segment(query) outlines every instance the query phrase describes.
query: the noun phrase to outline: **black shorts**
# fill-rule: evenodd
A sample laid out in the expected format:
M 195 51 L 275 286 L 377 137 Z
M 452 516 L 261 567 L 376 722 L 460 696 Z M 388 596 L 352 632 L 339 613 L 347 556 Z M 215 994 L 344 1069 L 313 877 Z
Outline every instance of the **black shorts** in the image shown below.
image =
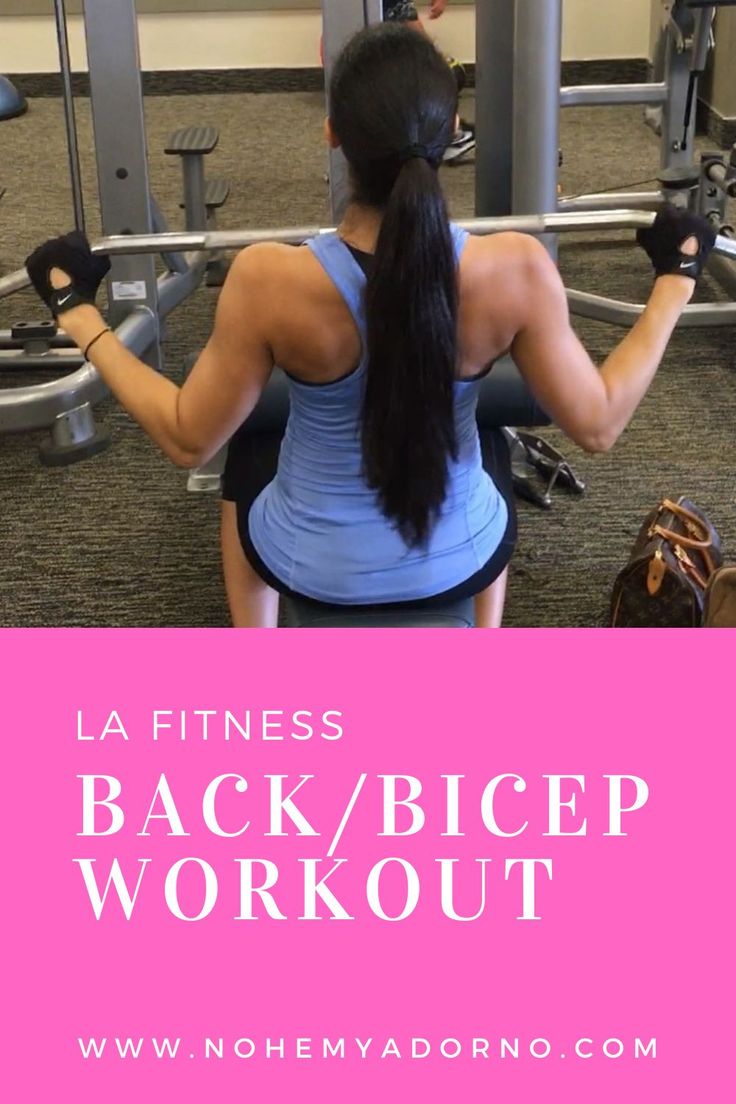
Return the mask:
M 249 433 L 242 429 L 234 435 L 229 447 L 223 479 L 223 499 L 236 503 L 239 536 L 248 562 L 258 575 L 271 587 L 284 596 L 309 601 L 313 599 L 295 592 L 273 574 L 261 559 L 250 538 L 248 521 L 251 505 L 276 475 L 282 436 L 277 433 Z M 453 588 L 428 598 L 382 604 L 388 609 L 418 609 L 444 602 L 458 601 L 475 596 L 495 582 L 509 564 L 516 544 L 517 524 L 510 455 L 506 440 L 500 429 L 481 429 L 480 437 L 484 469 L 490 474 L 508 509 L 508 523 L 501 543 L 487 563 L 476 573 Z M 378 603 L 373 602 L 364 606 L 352 604 L 351 609 L 373 609 Z
M 415 4 L 409 0 L 383 0 L 383 18 L 387 21 L 412 22 L 419 20 L 419 15 Z

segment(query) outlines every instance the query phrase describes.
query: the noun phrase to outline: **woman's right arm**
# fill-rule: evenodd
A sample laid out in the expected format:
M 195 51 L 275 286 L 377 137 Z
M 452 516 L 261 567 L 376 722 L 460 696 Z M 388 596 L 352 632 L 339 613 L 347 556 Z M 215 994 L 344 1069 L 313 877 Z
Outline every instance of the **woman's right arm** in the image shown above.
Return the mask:
M 637 238 L 651 259 L 657 278 L 647 305 L 631 331 L 608 357 L 599 372 L 571 328 L 565 290 L 556 267 L 540 243 L 527 238 L 520 263 L 522 319 L 512 346 L 512 354 L 524 378 L 547 414 L 577 443 L 592 452 L 609 450 L 622 433 L 652 382 L 680 315 L 692 296 L 696 282 L 715 243 L 716 233 L 706 219 L 667 205 L 658 214 L 652 226 L 638 231 Z
M 648 303 L 633 328 L 598 370 L 572 328 L 565 290 L 558 270 L 544 248 L 531 238 L 526 250 L 524 283 L 527 289 L 522 323 L 512 346 L 512 355 L 522 375 L 542 407 L 556 424 L 574 441 L 590 452 L 609 450 L 624 430 L 651 384 L 682 311 L 692 296 L 695 284 L 690 277 L 675 275 L 662 276 L 656 280 Z

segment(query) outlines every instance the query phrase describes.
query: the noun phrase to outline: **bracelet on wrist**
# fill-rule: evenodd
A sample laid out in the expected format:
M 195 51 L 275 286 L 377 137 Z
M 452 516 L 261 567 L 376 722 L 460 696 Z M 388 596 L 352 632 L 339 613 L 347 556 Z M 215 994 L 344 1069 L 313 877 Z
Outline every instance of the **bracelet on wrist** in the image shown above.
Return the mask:
M 106 327 L 98 333 L 88 344 L 83 354 L 86 362 L 89 356 L 89 353 L 92 348 L 106 333 L 111 333 L 110 327 Z

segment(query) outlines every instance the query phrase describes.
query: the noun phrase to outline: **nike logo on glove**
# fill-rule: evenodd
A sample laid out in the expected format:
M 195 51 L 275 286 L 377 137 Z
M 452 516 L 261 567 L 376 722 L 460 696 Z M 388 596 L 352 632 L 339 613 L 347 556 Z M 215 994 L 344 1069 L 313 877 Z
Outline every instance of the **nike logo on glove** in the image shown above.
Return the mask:
M 62 298 L 58 300 L 58 307 L 61 307 L 73 297 L 73 293 L 71 293 Z
M 696 268 L 699 262 L 690 262 L 688 263 L 684 263 L 681 265 L 681 269 L 685 270 L 687 269 Z

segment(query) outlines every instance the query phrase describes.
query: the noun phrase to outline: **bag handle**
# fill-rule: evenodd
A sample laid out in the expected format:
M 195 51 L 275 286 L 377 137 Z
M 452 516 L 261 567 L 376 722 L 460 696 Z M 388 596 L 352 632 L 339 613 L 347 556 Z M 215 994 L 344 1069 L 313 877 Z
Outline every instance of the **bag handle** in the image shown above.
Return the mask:
M 712 540 L 702 541 L 687 537 L 682 534 L 655 524 L 649 531 L 650 535 L 658 535 L 672 543 L 694 550 L 701 552 L 705 558 L 710 559 L 709 551 L 712 546 Z
M 689 510 L 665 498 L 660 506 L 659 511 L 668 510 L 690 524 L 696 531 L 700 530 L 705 532 L 706 539 L 701 540 L 681 534 L 660 525 L 655 522 L 651 528 L 650 532 L 658 534 L 664 538 L 689 548 L 704 550 L 711 548 L 713 544 L 713 540 L 705 523 Z
M 675 547 L 685 548 L 698 551 L 702 557 L 708 571 L 709 577 L 717 569 L 710 551 L 713 542 L 701 542 L 687 538 L 671 530 L 655 525 L 650 530 L 651 535 L 657 534 Z
M 676 551 L 678 545 L 682 549 L 696 550 L 702 555 L 709 577 L 717 569 L 710 550 L 713 546 L 713 540 L 705 522 L 691 511 L 668 499 L 664 499 L 660 505 L 658 513 L 668 510 L 688 523 L 696 532 L 700 530 L 705 532 L 706 540 L 701 540 L 681 534 L 655 523 L 649 528 L 650 535 L 657 535 L 674 545 Z

